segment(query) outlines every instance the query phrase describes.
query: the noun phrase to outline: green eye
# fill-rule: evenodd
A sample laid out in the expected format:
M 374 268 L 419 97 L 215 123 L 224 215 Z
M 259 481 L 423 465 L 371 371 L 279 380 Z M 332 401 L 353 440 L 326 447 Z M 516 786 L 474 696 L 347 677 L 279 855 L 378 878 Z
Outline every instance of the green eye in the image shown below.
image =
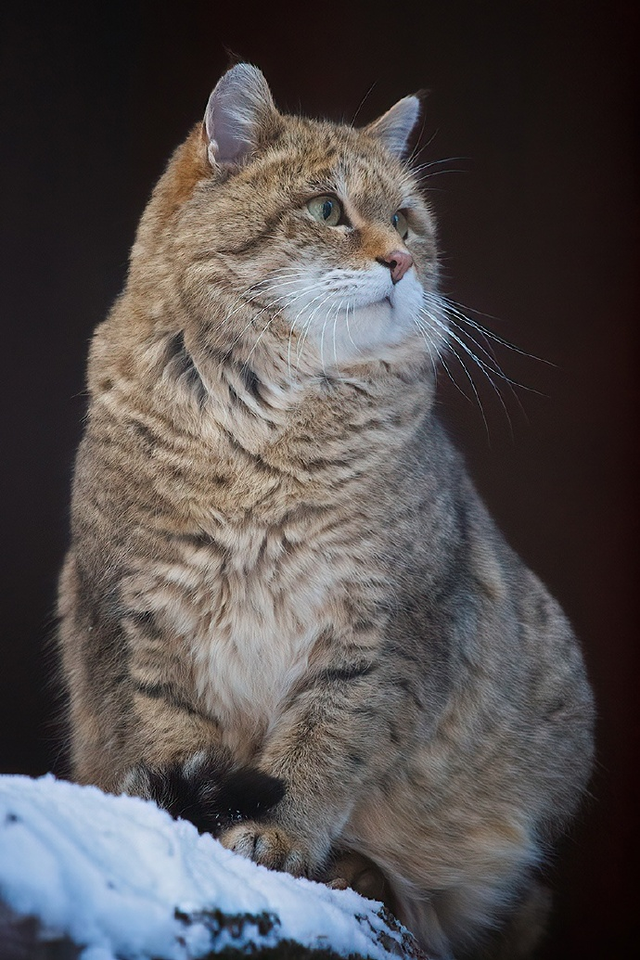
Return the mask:
M 327 196 L 320 196 L 312 199 L 307 203 L 307 207 L 314 219 L 329 226 L 337 226 L 342 218 L 342 208 L 340 203 L 335 197 Z
M 400 235 L 403 240 L 406 240 L 409 230 L 407 218 L 403 212 L 399 210 L 395 213 L 391 219 L 394 227 Z

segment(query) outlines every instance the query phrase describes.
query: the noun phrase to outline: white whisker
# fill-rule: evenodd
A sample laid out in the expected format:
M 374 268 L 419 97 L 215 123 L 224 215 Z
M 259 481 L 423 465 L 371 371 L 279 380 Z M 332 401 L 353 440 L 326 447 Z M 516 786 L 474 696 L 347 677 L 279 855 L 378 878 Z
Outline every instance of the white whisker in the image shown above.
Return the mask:
M 422 337 L 427 347 L 427 351 L 433 372 L 434 376 L 434 383 L 437 384 L 438 372 L 437 367 L 435 362 L 435 358 L 440 356 L 439 352 L 431 336 L 431 332 L 428 326 L 419 315 L 413 317 L 414 322 Z M 440 357 L 442 363 L 446 371 L 446 366 Z
M 337 324 L 340 313 L 344 302 L 344 297 L 340 302 L 336 310 L 333 326 L 333 343 L 334 359 L 336 370 L 336 372 L 339 368 L 339 364 L 337 350 L 336 333 L 337 335 Z
M 477 388 L 469 370 L 463 359 L 452 344 L 448 342 L 448 348 L 450 352 L 456 359 L 470 384 L 472 390 L 482 418 L 488 438 L 490 439 L 490 433 L 483 405 Z M 468 400 L 469 399 L 457 382 L 446 365 L 446 362 L 441 353 L 440 360 L 451 381 L 462 395 Z M 445 325 L 436 318 L 428 313 L 425 313 L 426 318 L 439 327 L 446 333 L 450 333 Z M 510 424 L 509 416 L 507 412 L 507 418 Z M 493 382 L 492 385 L 495 389 Z
M 476 355 L 466 343 L 449 327 L 432 314 L 425 311 L 425 315 L 430 321 L 443 330 L 450 340 L 455 341 L 475 362 L 484 374 L 495 393 L 504 411 L 510 429 L 513 434 L 511 419 L 503 398 L 491 374 L 502 376 L 502 374 L 490 367 Z M 487 423 L 481 401 L 475 384 L 466 365 L 453 346 L 449 342 L 449 348 L 459 362 L 465 374 L 471 385 L 482 414 L 483 420 L 487 426 Z M 507 378 L 503 378 L 509 382 Z
M 347 334 L 351 343 L 358 353 L 359 349 L 352 337 L 349 322 L 349 310 L 351 304 L 347 303 L 345 319 L 346 328 L 347 330 Z
M 551 366 L 555 366 L 552 362 L 529 353 L 521 349 L 469 317 L 463 310 L 469 309 L 442 295 L 425 291 L 424 297 L 441 308 L 445 314 L 455 316 L 457 320 L 468 325 L 485 337 L 525 357 Z

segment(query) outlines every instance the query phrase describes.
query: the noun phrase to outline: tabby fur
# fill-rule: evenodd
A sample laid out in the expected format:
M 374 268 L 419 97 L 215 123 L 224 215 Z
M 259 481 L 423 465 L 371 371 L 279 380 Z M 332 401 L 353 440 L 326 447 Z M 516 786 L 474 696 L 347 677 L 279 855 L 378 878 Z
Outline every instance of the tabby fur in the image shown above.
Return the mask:
M 498 533 L 434 410 L 434 370 L 447 345 L 446 315 L 437 309 L 438 261 L 433 217 L 404 152 L 419 115 L 419 99 L 408 97 L 363 129 L 281 114 L 257 68 L 238 63 L 216 85 L 204 118 L 172 158 L 147 205 L 133 246 L 126 287 L 92 341 L 88 374 L 89 410 L 74 472 L 71 543 L 60 584 L 60 649 L 69 696 L 73 770 L 77 781 L 150 797 L 219 835 L 225 845 L 266 865 L 382 896 L 434 956 L 530 955 L 547 901 L 536 880 L 536 870 L 575 812 L 589 775 L 592 755 L 592 701 L 578 645 L 559 606 Z M 340 202 L 341 223 L 320 222 L 307 204 L 317 196 Z M 405 238 L 397 230 L 397 210 L 409 225 Z

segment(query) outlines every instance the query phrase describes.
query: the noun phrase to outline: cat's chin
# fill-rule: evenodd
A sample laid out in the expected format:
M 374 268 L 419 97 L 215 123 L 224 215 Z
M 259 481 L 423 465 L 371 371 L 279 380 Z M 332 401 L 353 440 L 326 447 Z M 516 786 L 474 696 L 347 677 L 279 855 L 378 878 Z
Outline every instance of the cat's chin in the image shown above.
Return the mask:
M 421 290 L 418 295 L 397 298 L 386 296 L 378 301 L 334 314 L 325 323 L 319 324 L 314 333 L 315 346 L 324 369 L 374 361 L 401 362 L 405 359 L 414 363 L 418 356 L 431 356 L 434 362 L 442 345 L 442 337 L 436 328 L 426 331 L 420 318 Z
M 392 303 L 391 298 L 387 297 L 379 301 L 355 309 L 349 317 L 349 331 L 354 342 L 348 341 L 352 351 L 356 344 L 360 352 L 375 354 L 378 348 L 389 348 L 401 345 L 416 332 L 415 312 L 410 305 Z
M 431 350 L 418 325 L 418 314 L 407 309 L 401 309 L 386 298 L 377 302 L 352 309 L 347 313 L 343 311 L 332 316 L 329 321 L 320 325 L 309 338 L 308 349 L 312 349 L 323 371 L 333 371 L 360 364 L 381 361 L 401 363 L 405 360 L 412 363 L 421 355 L 427 355 Z M 433 353 L 438 353 L 434 340 Z
M 355 364 L 376 361 L 403 362 L 403 358 L 413 363 L 420 356 L 430 356 L 435 361 L 442 345 L 442 334 L 434 323 L 427 330 L 423 312 L 424 290 L 416 277 L 409 276 L 391 288 L 386 284 L 379 284 L 376 292 L 369 289 L 360 292 L 361 303 L 356 292 L 348 305 L 329 303 L 322 312 L 312 308 L 307 318 L 304 310 L 288 320 L 300 330 L 306 330 L 302 339 L 302 352 L 306 352 L 313 368 L 318 363 L 324 371 L 340 369 Z M 367 300 L 371 293 L 378 294 L 377 299 Z

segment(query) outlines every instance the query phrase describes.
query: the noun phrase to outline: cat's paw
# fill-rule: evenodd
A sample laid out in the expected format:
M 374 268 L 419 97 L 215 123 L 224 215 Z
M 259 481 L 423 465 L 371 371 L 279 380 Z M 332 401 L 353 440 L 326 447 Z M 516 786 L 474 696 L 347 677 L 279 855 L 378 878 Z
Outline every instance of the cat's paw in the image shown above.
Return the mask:
M 386 879 L 380 867 L 368 858 L 361 854 L 354 851 L 347 851 L 333 855 L 328 862 L 320 879 L 330 887 L 334 889 L 341 889 L 350 888 L 369 899 L 381 901 L 388 905 L 390 893 Z
M 284 796 L 284 784 L 280 780 L 252 767 L 233 768 L 230 761 L 223 753 L 213 751 L 195 753 L 185 762 L 162 767 L 155 767 L 142 763 L 131 769 L 123 780 L 122 787 L 124 792 L 151 799 L 175 817 L 191 820 L 200 832 L 209 832 L 216 836 L 232 824 L 242 820 L 254 820 L 270 811 Z
M 287 872 L 296 877 L 310 877 L 316 865 L 310 851 L 301 843 L 296 841 L 280 827 L 259 824 L 254 822 L 246 822 L 237 825 L 224 832 L 220 838 L 221 843 L 227 848 L 260 864 L 271 869 Z

